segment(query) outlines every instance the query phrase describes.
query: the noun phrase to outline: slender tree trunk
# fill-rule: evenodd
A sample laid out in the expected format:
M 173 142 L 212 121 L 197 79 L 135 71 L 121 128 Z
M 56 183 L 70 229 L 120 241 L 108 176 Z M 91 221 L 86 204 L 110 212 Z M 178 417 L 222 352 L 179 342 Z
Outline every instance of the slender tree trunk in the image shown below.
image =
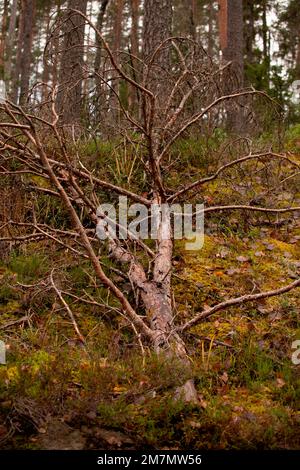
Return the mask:
M 43 64 L 42 81 L 45 85 L 43 85 L 42 90 L 42 101 L 44 101 L 48 98 L 49 90 L 47 86 L 49 82 L 50 78 L 50 69 L 49 62 L 48 60 L 44 60 Z M 51 7 L 49 3 L 48 5 L 45 12 L 45 20 L 46 24 L 45 29 L 45 35 L 46 41 L 49 36 L 50 30 L 50 11 Z
M 170 43 L 165 42 L 168 38 L 172 36 L 172 22 L 173 18 L 172 9 L 172 0 L 147 0 L 144 4 L 144 12 L 143 25 L 142 42 L 143 46 L 142 57 L 145 64 L 144 71 L 144 78 L 145 86 L 150 89 L 156 98 L 156 105 L 163 112 L 164 106 L 169 89 L 168 73 L 171 67 Z M 144 96 L 143 98 L 142 107 L 145 123 L 147 119 L 145 109 Z
M 96 89 L 95 91 L 96 105 L 96 116 L 100 117 L 101 110 L 101 106 L 102 84 L 100 76 L 101 76 L 101 61 L 102 43 L 100 38 L 96 34 L 96 48 L 97 46 L 94 64 Z M 100 3 L 99 13 L 98 13 L 96 26 L 98 31 L 102 33 L 103 22 L 104 18 L 109 2 L 109 0 L 101 0 Z
M 297 46 L 296 63 L 295 72 L 296 79 L 300 80 L 300 28 L 299 26 L 298 33 L 298 41 Z
M 244 8 L 244 18 L 246 26 L 245 31 L 244 37 L 245 43 L 245 56 L 247 64 L 252 64 L 254 61 L 254 56 L 255 34 L 255 10 L 254 12 L 255 6 L 253 0 L 246 0 Z
M 22 6 L 24 26 L 23 30 L 22 47 L 22 51 L 20 67 L 20 104 L 23 105 L 25 104 L 28 97 L 29 90 L 30 76 L 32 61 L 32 45 L 33 41 L 35 20 L 36 10 L 36 0 L 22 0 Z
M 213 27 L 214 19 L 214 9 L 213 0 L 209 0 L 208 3 L 208 49 L 207 49 L 209 57 L 213 57 L 214 47 L 214 31 Z
M 80 123 L 82 104 L 82 85 L 83 75 L 84 53 L 84 19 L 79 15 L 69 10 L 74 9 L 81 11 L 84 14 L 86 14 L 87 0 L 68 0 L 68 10 L 66 14 L 66 21 L 64 25 L 64 30 L 63 49 L 60 60 L 59 85 L 57 99 L 57 107 L 60 117 L 62 123 L 68 125 L 75 125 Z
M 56 86 L 58 84 L 59 74 L 59 69 L 58 71 L 59 65 L 58 57 L 59 55 L 59 38 L 57 34 L 53 39 L 53 61 L 51 69 L 52 73 L 52 86 Z M 59 17 L 61 11 L 61 7 L 60 0 L 57 4 L 56 11 L 56 16 Z
M 263 6 L 262 15 L 262 27 L 263 49 L 263 54 L 264 62 L 266 70 L 266 84 L 267 90 L 269 89 L 270 75 L 270 64 L 269 43 L 269 34 L 267 20 L 267 0 L 263 0 L 262 8 Z
M 12 100 L 16 103 L 17 103 L 19 94 L 19 87 L 20 83 L 19 82 L 21 70 L 21 63 L 23 43 L 24 27 L 24 17 L 23 4 L 21 1 L 21 7 L 19 15 L 18 36 L 17 42 L 16 53 L 16 61 L 14 77 L 12 87 Z
M 140 0 L 130 0 L 131 16 L 130 50 L 131 56 L 131 60 L 132 74 L 134 81 L 139 81 L 140 71 L 140 65 L 138 60 L 139 56 L 139 36 L 138 32 L 139 14 L 139 8 Z M 133 87 L 130 87 L 129 100 L 130 100 L 129 107 L 135 116 L 138 112 L 139 94 L 137 88 Z
M 225 76 L 225 92 L 231 91 L 227 84 L 228 82 L 236 84 L 235 89 L 242 87 L 244 79 L 244 61 L 243 18 L 243 0 L 219 0 L 219 18 L 220 40 L 222 55 L 224 63 L 231 62 L 230 71 L 230 75 Z M 229 129 L 236 133 L 240 132 L 243 128 L 243 114 L 240 108 L 234 108 L 228 103 L 227 110 L 227 125 Z
M 119 53 L 121 48 L 122 30 L 123 13 L 124 5 L 124 0 L 115 0 L 115 4 L 113 27 L 113 36 L 112 51 L 114 55 L 116 61 L 119 65 Z M 112 87 L 110 95 L 110 102 L 109 106 L 110 108 L 110 112 L 113 122 L 119 121 L 119 115 L 118 117 L 119 109 L 117 97 L 118 95 L 120 98 L 120 82 L 117 74 L 114 70 L 111 76 L 112 82 Z
M 12 89 L 12 82 L 11 84 L 12 76 L 12 63 L 14 46 L 15 40 L 16 24 L 17 14 L 18 0 L 13 0 L 11 8 L 10 18 L 9 22 L 8 33 L 6 41 L 5 67 L 5 71 L 7 82 L 8 93 L 10 93 Z
M 2 22 L 1 26 L 0 47 L 0 79 L 4 79 L 6 74 L 5 73 L 5 49 L 6 36 L 8 20 L 8 0 L 5 0 L 3 5 Z

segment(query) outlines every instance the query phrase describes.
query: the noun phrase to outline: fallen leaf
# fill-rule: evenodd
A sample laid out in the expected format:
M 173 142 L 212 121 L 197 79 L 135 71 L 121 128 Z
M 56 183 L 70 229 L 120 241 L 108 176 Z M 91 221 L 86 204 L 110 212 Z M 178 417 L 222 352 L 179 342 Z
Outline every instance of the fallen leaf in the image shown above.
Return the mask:
M 231 268 L 233 269 L 229 269 L 225 272 L 230 276 L 232 276 L 233 275 L 241 272 L 241 270 L 239 269 Z
M 236 260 L 240 262 L 247 262 L 251 259 L 249 257 L 245 256 L 240 256 L 236 257 Z
M 272 244 L 268 244 L 267 243 L 266 248 L 268 251 L 273 251 L 275 248 L 276 247 Z

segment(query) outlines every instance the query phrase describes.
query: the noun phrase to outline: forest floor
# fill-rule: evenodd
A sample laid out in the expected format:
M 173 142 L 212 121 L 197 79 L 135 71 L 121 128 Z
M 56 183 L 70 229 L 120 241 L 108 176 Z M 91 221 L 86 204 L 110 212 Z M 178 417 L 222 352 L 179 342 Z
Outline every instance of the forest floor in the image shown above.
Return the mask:
M 184 375 L 178 364 L 169 365 L 146 349 L 143 357 L 134 333 L 123 319 L 114 314 L 112 310 L 82 303 L 73 297 L 68 299 L 79 327 L 86 340 L 86 348 L 78 341 L 66 312 L 56 300 L 47 280 L 54 267 L 59 286 L 80 296 L 84 292 L 99 300 L 105 298 L 110 306 L 114 303 L 101 288 L 95 289 L 95 278 L 88 263 L 79 263 L 63 250 L 44 241 L 31 244 L 13 251 L 8 259 L 0 265 L 0 334 L 7 347 L 7 365 L 0 365 L 0 447 L 6 449 L 215 449 L 300 449 L 300 366 L 292 363 L 292 342 L 300 339 L 300 289 L 256 304 L 249 304 L 218 313 L 196 326 L 185 336 L 199 398 L 199 406 L 190 406 L 172 399 L 172 389 Z M 183 242 L 176 242 L 174 258 L 174 288 L 178 320 L 183 321 L 203 309 L 204 305 L 212 305 L 232 296 L 272 289 L 287 284 L 300 275 L 300 220 L 295 216 L 287 218 L 283 223 L 262 219 L 256 224 L 246 215 L 234 215 L 229 218 L 207 218 L 204 247 L 198 252 L 185 251 Z M 210 198 L 218 188 L 212 184 Z M 124 283 L 123 290 L 131 288 Z

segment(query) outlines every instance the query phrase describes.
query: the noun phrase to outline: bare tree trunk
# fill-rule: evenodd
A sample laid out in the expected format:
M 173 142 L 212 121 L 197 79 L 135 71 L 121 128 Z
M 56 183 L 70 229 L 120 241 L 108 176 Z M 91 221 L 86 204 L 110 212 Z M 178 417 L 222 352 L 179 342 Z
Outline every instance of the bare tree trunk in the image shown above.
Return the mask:
M 2 20 L 1 28 L 0 47 L 0 79 L 4 79 L 5 77 L 5 51 L 6 33 L 8 21 L 8 0 L 5 0 L 4 3 L 3 7 Z
M 59 38 L 57 34 L 53 39 L 53 60 L 51 70 L 52 68 L 52 86 L 56 86 L 58 82 L 58 73 L 59 63 L 58 65 L 59 45 Z M 56 11 L 56 16 L 59 17 L 61 9 L 61 8 L 60 0 L 57 4 Z
M 269 43 L 268 35 L 269 35 L 267 20 L 267 1 L 263 0 L 263 4 L 262 5 L 263 9 L 262 16 L 262 25 L 263 47 L 263 52 L 264 62 L 266 69 L 266 81 L 267 89 L 269 89 L 270 75 L 270 64 Z
M 102 43 L 100 38 L 96 34 L 96 48 L 97 46 L 94 64 L 94 68 L 96 76 L 95 78 L 96 86 L 95 96 L 98 110 L 97 109 L 96 113 L 99 117 L 101 110 L 101 98 L 102 84 L 99 75 L 101 75 L 101 59 Z M 98 14 L 96 27 L 100 34 L 102 33 L 103 22 L 106 10 L 110 0 L 101 0 L 100 5 L 99 13 Z
M 228 82 L 228 78 L 232 80 L 232 83 L 236 83 L 235 89 L 243 86 L 244 76 L 244 60 L 243 55 L 244 51 L 243 28 L 243 0 L 219 0 L 219 4 L 220 8 L 219 13 L 220 37 L 220 41 L 222 52 L 223 61 L 226 63 L 231 61 L 230 76 L 225 78 L 225 82 Z M 243 127 L 243 114 L 240 108 L 233 108 L 227 105 L 227 125 L 229 129 L 237 133 L 241 131 Z M 225 92 L 227 87 L 225 83 Z
M 189 37 L 195 40 L 196 38 L 196 27 L 195 22 L 196 8 L 196 4 L 197 4 L 196 0 L 178 0 L 173 4 L 174 10 L 174 30 L 175 34 L 180 36 Z
M 245 29 L 245 54 L 246 60 L 248 64 L 252 64 L 254 60 L 254 55 L 255 35 L 255 27 L 254 23 L 255 19 L 254 17 L 255 15 L 254 10 L 255 6 L 252 0 L 246 0 L 244 8 L 244 15 L 246 28 Z
M 207 51 L 209 56 L 213 58 L 214 48 L 214 27 L 213 29 L 214 23 L 214 9 L 213 2 L 214 1 L 210 0 L 208 2 L 208 36 Z
M 30 75 L 32 60 L 32 45 L 33 41 L 35 20 L 36 10 L 36 4 L 35 0 L 22 0 L 22 6 L 24 26 L 23 32 L 22 45 L 22 53 L 20 67 L 21 78 L 20 81 L 20 104 L 23 105 L 25 104 L 28 97 L 29 89 Z
M 19 82 L 21 70 L 22 49 L 23 45 L 24 26 L 24 12 L 23 8 L 24 6 L 22 2 L 21 5 L 19 16 L 18 37 L 17 41 L 16 54 L 16 62 L 12 87 L 12 99 L 15 103 L 18 101 L 19 89 Z
M 78 10 L 86 15 L 87 0 L 68 0 L 68 11 L 66 15 L 66 21 L 64 25 L 64 31 L 63 50 L 60 61 L 59 84 L 57 99 L 57 107 L 61 120 L 63 124 L 75 125 L 80 123 L 81 115 L 81 109 L 83 70 L 84 58 L 83 54 L 84 46 L 84 26 L 85 22 L 81 16 L 69 10 L 73 9 Z
M 138 33 L 139 13 L 139 8 L 140 0 L 130 0 L 131 14 L 131 30 L 130 37 L 131 51 L 130 49 L 131 57 L 131 62 L 133 79 L 138 82 L 140 73 L 139 67 L 139 63 L 137 59 L 139 56 L 139 37 Z M 129 99 L 130 99 L 129 107 L 134 115 L 136 115 L 138 111 L 139 95 L 137 88 L 131 86 L 130 89 Z
M 10 93 L 12 86 L 11 82 L 12 76 L 12 61 L 13 53 L 15 38 L 16 24 L 17 12 L 18 0 L 14 0 L 11 7 L 11 11 L 9 23 L 8 33 L 6 41 L 6 58 L 5 69 L 8 87 L 8 92 Z
M 114 9 L 113 34 L 113 38 L 112 51 L 114 55 L 117 64 L 119 65 L 119 52 L 121 47 L 122 29 L 122 25 L 124 4 L 124 0 L 115 0 Z M 120 96 L 119 89 L 120 83 L 118 73 L 114 70 L 111 76 L 112 82 L 112 87 L 110 95 L 110 104 L 109 102 L 110 113 L 113 122 L 118 122 L 119 118 L 119 109 L 117 96 Z
M 42 81 L 45 85 L 42 88 L 42 101 L 44 101 L 47 99 L 49 92 L 47 85 L 49 81 L 50 77 L 50 69 L 48 60 L 44 60 L 43 67 L 42 77 Z M 45 15 L 44 15 L 46 23 L 45 30 L 45 34 L 46 40 L 49 36 L 50 30 L 50 11 L 51 7 L 49 3 L 45 10 Z
M 153 55 L 158 47 L 160 45 L 168 38 L 172 35 L 172 0 L 147 0 L 144 4 L 143 37 L 143 59 L 145 63 L 149 65 Z M 159 95 L 160 93 L 162 101 L 167 91 L 167 73 L 170 68 L 170 54 L 168 45 L 166 43 L 163 48 L 159 51 L 151 65 L 152 73 L 150 73 L 148 86 L 154 94 Z
M 145 307 L 151 328 L 154 334 L 153 345 L 154 351 L 158 354 L 163 354 L 171 360 L 175 359 L 182 363 L 183 368 L 189 373 L 191 371 L 191 367 L 184 342 L 175 330 L 174 325 L 174 314 L 172 305 L 171 282 L 173 243 L 171 237 L 171 227 L 169 217 L 163 218 L 158 229 L 157 252 L 154 262 L 153 276 L 153 280 L 148 280 L 143 267 L 132 254 L 125 250 L 112 239 L 110 240 L 111 254 L 118 262 L 130 264 L 129 277 L 132 284 L 138 288 L 141 294 L 141 299 Z M 195 388 L 193 380 L 189 379 L 186 383 L 178 387 L 175 394 L 176 398 L 181 398 L 186 401 L 192 403 L 198 403 L 197 392 Z
M 296 62 L 296 78 L 299 79 L 300 79 L 300 29 L 299 27 L 298 36 L 298 43 L 297 47 Z

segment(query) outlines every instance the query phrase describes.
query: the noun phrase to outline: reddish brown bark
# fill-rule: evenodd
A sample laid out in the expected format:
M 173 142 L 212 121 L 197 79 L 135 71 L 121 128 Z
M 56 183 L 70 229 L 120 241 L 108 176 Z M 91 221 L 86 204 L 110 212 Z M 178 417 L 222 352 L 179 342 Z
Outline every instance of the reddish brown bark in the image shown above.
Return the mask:
M 243 0 L 219 0 L 219 20 L 220 40 L 223 62 L 232 64 L 229 69 L 229 74 L 225 75 L 224 86 L 225 93 L 231 92 L 230 88 L 238 89 L 243 86 L 244 72 L 244 60 L 243 15 Z M 227 125 L 230 130 L 237 133 L 243 128 L 243 116 L 240 108 L 233 108 L 229 105 L 227 108 Z

